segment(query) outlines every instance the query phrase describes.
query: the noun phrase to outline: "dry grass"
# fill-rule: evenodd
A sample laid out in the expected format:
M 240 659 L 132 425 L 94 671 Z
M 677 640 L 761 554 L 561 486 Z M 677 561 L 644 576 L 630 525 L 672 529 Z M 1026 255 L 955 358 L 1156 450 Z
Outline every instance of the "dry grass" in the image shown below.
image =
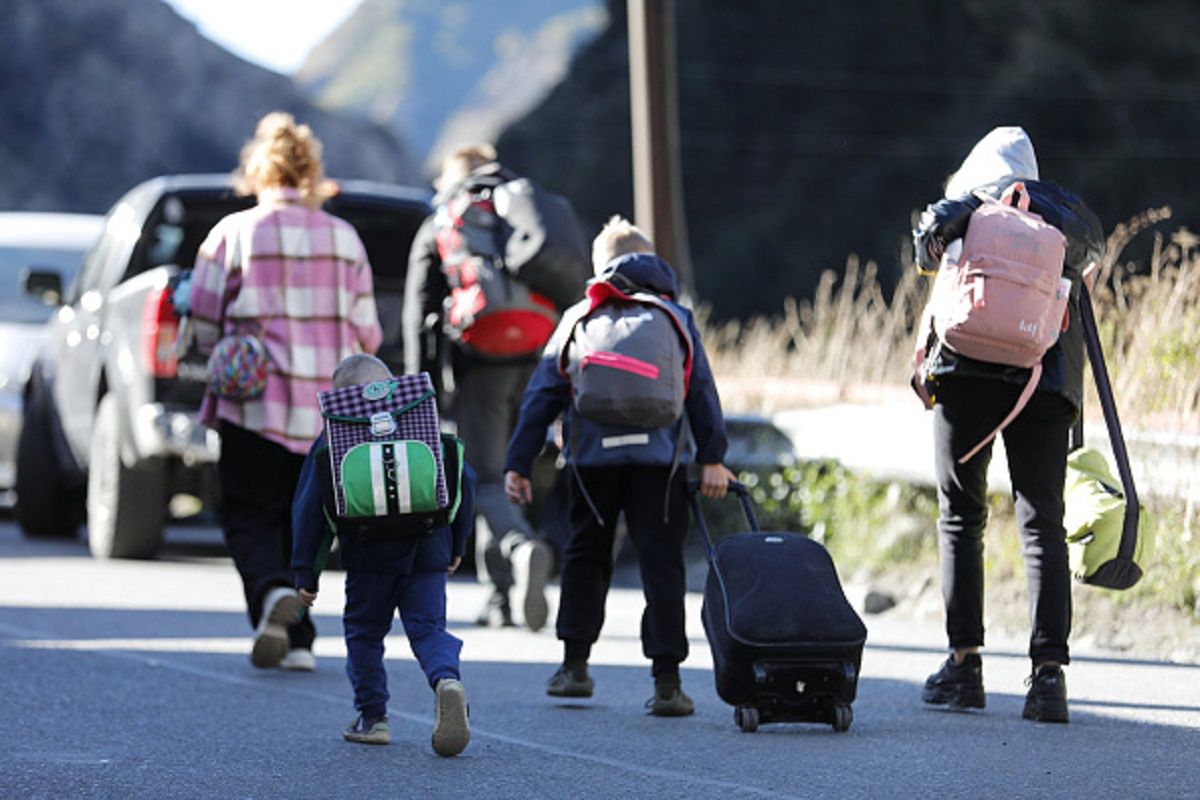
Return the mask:
M 869 392 L 871 387 L 904 387 L 910 375 L 915 323 L 927 297 L 930 281 L 918 276 L 909 264 L 889 303 L 876 279 L 876 266 L 850 257 L 843 277 L 826 271 L 812 301 L 784 300 L 782 315 L 705 326 L 704 341 L 722 389 L 722 400 L 731 410 L 766 412 Z M 1119 261 L 1126 246 L 1139 232 L 1171 216 L 1166 208 L 1149 211 L 1117 227 L 1109 238 L 1108 256 L 1101 269 L 1094 300 L 1109 368 L 1125 428 L 1200 432 L 1200 238 L 1183 227 L 1168 236 L 1156 232 L 1149 266 Z M 1087 399 L 1089 417 L 1100 418 L 1093 390 Z
M 782 316 L 704 327 L 704 340 L 721 388 L 723 404 L 731 410 L 769 413 L 782 409 L 887 394 L 915 402 L 908 390 L 915 325 L 924 306 L 930 284 L 909 264 L 889 303 L 876 280 L 876 267 L 851 258 L 842 279 L 826 271 L 813 301 L 785 300 Z M 1182 227 L 1169 234 L 1155 232 L 1148 265 L 1120 261 L 1125 248 L 1134 237 L 1171 216 L 1168 208 L 1150 210 L 1113 229 L 1096 285 L 1093 303 L 1126 438 L 1155 432 L 1170 440 L 1195 442 L 1200 432 L 1200 237 Z M 1154 597 L 1178 608 L 1200 612 L 1200 507 L 1155 496 L 1143 499 L 1160 524 L 1158 553 L 1145 581 L 1125 598 Z M 1101 414 L 1091 379 L 1086 379 L 1085 417 L 1099 421 Z M 1001 572 L 1019 573 L 1021 559 L 1015 550 L 993 566 Z M 1013 526 L 999 519 L 988 538 L 1016 543 L 1015 532 L 998 530 Z

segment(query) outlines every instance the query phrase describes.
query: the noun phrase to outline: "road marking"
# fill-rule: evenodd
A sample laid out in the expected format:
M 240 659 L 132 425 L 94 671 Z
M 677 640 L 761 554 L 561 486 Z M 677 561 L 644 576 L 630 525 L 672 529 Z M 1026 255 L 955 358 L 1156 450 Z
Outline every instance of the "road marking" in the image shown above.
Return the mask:
M 87 640 L 56 640 L 40 638 L 38 632 L 0 622 L 0 630 L 17 639 L 0 640 L 0 645 L 93 652 L 97 655 L 208 679 L 257 691 L 269 690 L 343 706 L 346 699 L 310 690 L 209 670 L 173 661 L 139 655 L 126 650 L 86 648 L 81 645 Z M 706 778 L 689 773 L 638 765 L 607 757 L 574 751 L 522 738 L 471 727 L 471 736 L 487 739 L 557 757 L 569 758 L 644 776 L 757 797 L 774 798 L 781 800 L 798 800 L 797 796 L 743 785 L 728 781 Z M 409 712 L 389 710 L 389 717 L 402 719 L 428 728 L 432 726 L 434 718 Z M 71 646 L 59 648 L 52 645 L 58 641 L 69 641 Z M 240 650 L 246 649 L 244 638 Z

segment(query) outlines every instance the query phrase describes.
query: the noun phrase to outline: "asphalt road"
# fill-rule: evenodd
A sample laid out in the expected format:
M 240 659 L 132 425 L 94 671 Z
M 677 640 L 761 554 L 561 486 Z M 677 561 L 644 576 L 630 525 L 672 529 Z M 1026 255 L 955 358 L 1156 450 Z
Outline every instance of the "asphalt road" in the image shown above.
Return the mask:
M 987 712 L 954 713 L 925 708 L 919 703 L 919 684 L 944 655 L 939 629 L 888 614 L 866 618 L 870 631 L 852 729 L 843 735 L 819 725 L 766 725 L 753 735 L 740 733 L 713 689 L 708 649 L 699 622 L 699 595 L 689 597 L 689 632 L 693 646 L 683 679 L 698 706 L 694 717 L 653 719 L 642 708 L 652 686 L 638 640 L 640 591 L 616 588 L 610 597 L 606 630 L 594 653 L 595 698 L 568 703 L 544 696 L 543 687 L 561 653 L 552 632 L 479 630 L 469 623 L 485 593 L 470 579 L 451 583 L 450 624 L 465 641 L 463 670 L 471 701 L 472 742 L 461 758 L 440 760 L 431 751 L 432 697 L 401 636 L 387 641 L 393 742 L 388 748 L 345 744 L 338 733 L 353 717 L 340 637 L 340 582 L 332 574 L 318 601 L 317 674 L 253 670 L 248 660 L 249 641 L 238 581 L 211 528 L 172 530 L 169 552 L 158 562 L 95 562 L 80 542 L 32 543 L 21 540 L 10 522 L 0 524 L 0 798 L 199 798 L 452 797 L 456 798 L 711 797 L 1037 797 L 1195 797 L 1200 788 L 1200 665 L 1150 662 L 1098 652 L 1079 652 L 1069 671 L 1072 722 L 1062 727 L 1020 720 L 1026 665 L 1021 642 L 994 641 L 985 658 Z

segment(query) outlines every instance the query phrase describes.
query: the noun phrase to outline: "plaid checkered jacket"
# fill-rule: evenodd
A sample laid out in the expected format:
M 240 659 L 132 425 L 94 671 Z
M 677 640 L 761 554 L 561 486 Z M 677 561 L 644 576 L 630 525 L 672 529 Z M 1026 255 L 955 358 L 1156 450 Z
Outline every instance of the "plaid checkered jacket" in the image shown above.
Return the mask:
M 200 247 L 194 269 L 191 307 L 197 347 L 206 354 L 221 336 L 237 332 L 253 333 L 261 337 L 271 360 L 265 388 L 261 398 L 243 402 L 220 399 L 207 392 L 201 408 L 202 421 L 214 429 L 222 419 L 252 431 L 299 454 L 305 454 L 323 427 L 316 393 L 330 389 L 333 369 L 342 358 L 357 352 L 375 353 L 383 338 L 374 300 L 372 275 L 363 244 L 351 225 L 325 212 L 305 207 L 294 189 L 277 189 L 260 192 L 258 206 L 226 217 L 217 224 Z

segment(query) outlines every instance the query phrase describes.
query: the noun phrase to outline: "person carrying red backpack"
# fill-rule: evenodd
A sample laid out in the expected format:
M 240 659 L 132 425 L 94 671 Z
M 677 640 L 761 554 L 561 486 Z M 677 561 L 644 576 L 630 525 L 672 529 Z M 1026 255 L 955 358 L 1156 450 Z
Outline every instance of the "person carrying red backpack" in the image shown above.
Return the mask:
M 935 468 L 940 505 L 939 530 L 942 581 L 951 656 L 924 684 L 923 702 L 955 708 L 983 708 L 986 704 L 979 651 L 983 644 L 983 534 L 988 515 L 986 475 L 995 433 L 1002 429 L 1027 572 L 1032 630 L 1029 649 L 1032 668 L 1023 716 L 1036 722 L 1068 722 L 1066 685 L 1062 667 L 1069 662 L 1068 638 L 1071 625 L 1070 573 L 1063 521 L 1063 496 L 1070 428 L 1081 411 L 1084 352 L 1079 309 L 1080 286 L 1086 268 L 1103 257 L 1105 242 L 1099 219 L 1073 192 L 1041 179 L 1029 135 L 1020 127 L 999 127 L 980 139 L 947 184 L 944 198 L 927 207 L 913 233 L 917 265 L 922 271 L 941 272 L 918 343 L 918 369 L 913 385 L 934 410 Z M 998 213 L 1018 216 L 1027 231 L 1042 231 L 1047 224 L 1061 233 L 1061 273 L 1029 279 L 1023 286 L 1042 281 L 1052 294 L 1060 281 L 1066 316 L 1059 305 L 1047 349 L 1032 365 L 1017 359 L 972 357 L 961 351 L 970 347 L 947 333 L 953 325 L 983 310 L 1005 314 L 1010 292 L 1012 274 L 1035 275 L 1034 266 L 1020 263 L 1021 242 L 999 242 L 1007 258 L 982 253 L 968 232 L 985 206 L 989 215 L 998 208 L 997 198 L 1014 205 Z M 1046 331 L 1046 324 L 1014 318 L 1018 331 Z M 1002 277 L 991 272 L 988 262 L 1003 262 Z
M 549 612 L 544 590 L 552 565 L 552 550 L 537 536 L 522 512 L 504 499 L 502 469 L 507 441 L 515 423 L 521 398 L 538 357 L 558 321 L 562 309 L 578 299 L 589 271 L 583 238 L 570 203 L 501 166 L 491 145 L 471 145 L 448 155 L 436 184 L 435 209 L 417 232 L 410 252 L 403 315 L 406 372 L 429 372 L 441 388 L 454 389 L 449 413 L 478 473 L 476 567 L 482 581 L 492 583 L 492 593 L 477 620 L 480 625 L 514 625 L 510 593 L 515 593 L 521 621 L 534 632 L 544 627 Z

